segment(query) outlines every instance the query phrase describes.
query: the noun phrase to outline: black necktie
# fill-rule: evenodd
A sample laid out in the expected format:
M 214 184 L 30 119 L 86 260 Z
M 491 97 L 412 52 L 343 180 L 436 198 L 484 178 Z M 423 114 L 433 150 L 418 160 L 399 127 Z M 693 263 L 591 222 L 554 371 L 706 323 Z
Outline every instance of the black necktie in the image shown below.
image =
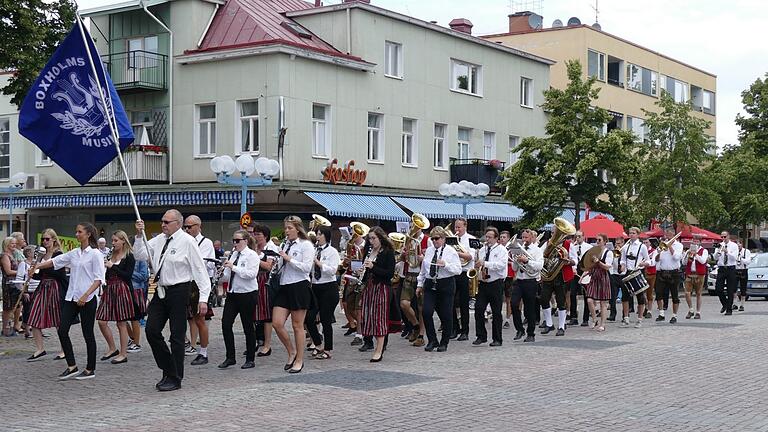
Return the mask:
M 239 253 L 238 251 L 237 256 L 233 262 L 233 268 L 229 270 L 231 271 L 231 272 L 229 280 L 228 290 L 229 292 L 233 292 L 233 282 L 235 274 L 234 269 L 234 268 L 237 264 L 241 255 L 240 251 Z
M 320 279 L 321 277 L 321 267 L 316 265 L 315 264 L 314 271 L 314 277 L 316 281 Z M 328 245 L 329 244 L 327 244 L 317 250 L 316 259 L 320 260 L 322 252 Z
M 582 249 L 581 244 L 579 244 L 577 252 L 579 260 L 581 257 L 581 251 Z
M 166 241 L 161 251 L 161 253 L 160 258 L 158 262 L 160 266 L 155 276 L 154 281 L 156 284 L 159 283 L 160 274 L 162 267 L 163 262 L 164 264 L 163 257 L 164 255 L 170 242 L 173 238 L 172 236 L 169 236 Z
M 436 249 L 431 262 L 430 271 L 430 273 L 429 271 L 430 277 L 435 278 L 437 275 L 437 268 L 436 264 L 438 259 L 438 252 Z M 440 250 L 442 253 L 442 246 Z

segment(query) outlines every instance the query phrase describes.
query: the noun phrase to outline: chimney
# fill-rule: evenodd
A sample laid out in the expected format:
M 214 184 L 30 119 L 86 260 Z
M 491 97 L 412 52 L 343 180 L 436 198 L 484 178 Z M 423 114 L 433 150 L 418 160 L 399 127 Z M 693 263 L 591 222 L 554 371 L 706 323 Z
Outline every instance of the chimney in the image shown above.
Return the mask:
M 314 6 L 317 7 L 321 7 L 322 5 L 322 1 L 320 0 L 315 0 Z
M 508 15 L 509 21 L 509 32 L 513 33 L 530 31 L 537 28 L 540 29 L 543 18 L 539 15 L 529 11 L 524 11 L 522 12 L 518 12 L 514 14 Z M 531 24 L 536 22 L 537 26 Z
M 471 35 L 472 34 L 471 30 L 474 25 L 468 19 L 462 18 L 456 18 L 449 23 L 449 27 L 453 30 Z

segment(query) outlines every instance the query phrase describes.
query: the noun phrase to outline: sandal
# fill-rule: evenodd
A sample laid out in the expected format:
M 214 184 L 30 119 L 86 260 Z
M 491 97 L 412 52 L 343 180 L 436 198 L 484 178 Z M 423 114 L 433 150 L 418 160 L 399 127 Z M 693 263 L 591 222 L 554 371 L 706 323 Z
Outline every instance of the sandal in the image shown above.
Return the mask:
M 605 327 L 604 326 L 600 326 L 596 328 L 596 331 L 600 332 L 604 332 L 605 331 Z
M 311 351 L 311 356 L 314 357 L 315 357 L 321 353 L 324 352 L 322 349 L 314 348 Z
M 313 358 L 317 360 L 322 360 L 331 359 L 332 357 L 329 353 L 324 351 L 321 351 Z

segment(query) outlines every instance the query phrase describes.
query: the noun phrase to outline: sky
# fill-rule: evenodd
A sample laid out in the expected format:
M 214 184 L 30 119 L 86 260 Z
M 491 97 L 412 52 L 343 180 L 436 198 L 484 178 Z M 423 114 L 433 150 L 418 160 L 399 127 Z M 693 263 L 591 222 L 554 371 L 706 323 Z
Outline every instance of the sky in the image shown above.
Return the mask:
M 530 10 L 544 16 L 544 27 L 550 27 L 555 18 L 565 22 L 571 17 L 578 17 L 584 25 L 595 22 L 595 4 L 599 10 L 598 20 L 604 31 L 625 39 L 711 73 L 717 75 L 716 103 L 718 147 L 737 143 L 738 128 L 734 121 L 738 113 L 742 113 L 741 92 L 757 79 L 768 73 L 768 46 L 765 41 L 768 14 L 764 0 L 640 0 L 636 1 L 556 0 L 371 0 L 372 4 L 445 26 L 454 18 L 468 18 L 474 25 L 472 34 L 481 35 L 508 32 L 508 14 L 524 10 Z M 79 7 L 83 9 L 119 2 L 106 0 L 78 0 Z M 342 0 L 322 0 L 326 5 L 340 3 Z

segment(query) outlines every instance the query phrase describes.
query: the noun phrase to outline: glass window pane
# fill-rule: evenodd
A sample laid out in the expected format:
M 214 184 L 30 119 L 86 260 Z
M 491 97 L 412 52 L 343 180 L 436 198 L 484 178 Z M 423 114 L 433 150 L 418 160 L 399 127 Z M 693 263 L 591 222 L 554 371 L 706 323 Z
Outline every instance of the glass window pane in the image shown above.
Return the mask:
M 254 116 L 258 115 L 258 101 L 250 101 L 246 102 L 241 102 L 241 116 Z
M 241 123 L 242 127 L 241 128 L 241 138 L 242 142 L 241 149 L 242 152 L 247 152 L 251 151 L 251 139 L 250 120 L 242 120 Z
M 153 53 L 157 53 L 158 51 L 158 37 L 156 36 L 149 36 L 144 38 L 144 50 Z
M 199 125 L 199 147 L 200 145 L 199 152 L 201 154 L 208 154 L 208 123 L 204 123 Z
M 403 119 L 403 131 L 409 133 L 413 133 L 413 120 L 409 119 Z
M 318 119 L 323 120 L 325 119 L 325 106 L 315 104 L 313 107 L 312 115 L 314 119 Z
M 462 141 L 469 141 L 470 133 L 469 129 L 462 128 L 458 128 L 458 139 Z
M 468 65 L 460 63 L 454 63 L 454 84 L 456 89 L 469 90 L 469 69 Z
M 379 128 L 380 122 L 380 116 L 375 114 L 369 114 L 368 117 L 368 126 L 372 128 Z
M 6 132 L 9 131 L 10 124 L 10 120 L 6 118 L 4 119 L 0 119 L 0 133 Z
M 588 76 L 596 77 L 598 73 L 598 53 L 594 51 L 588 50 Z
M 202 119 L 215 119 L 215 105 L 204 105 L 199 107 L 199 118 Z
M 210 142 L 209 151 L 212 155 L 216 153 L 216 124 L 214 123 L 210 123 Z

